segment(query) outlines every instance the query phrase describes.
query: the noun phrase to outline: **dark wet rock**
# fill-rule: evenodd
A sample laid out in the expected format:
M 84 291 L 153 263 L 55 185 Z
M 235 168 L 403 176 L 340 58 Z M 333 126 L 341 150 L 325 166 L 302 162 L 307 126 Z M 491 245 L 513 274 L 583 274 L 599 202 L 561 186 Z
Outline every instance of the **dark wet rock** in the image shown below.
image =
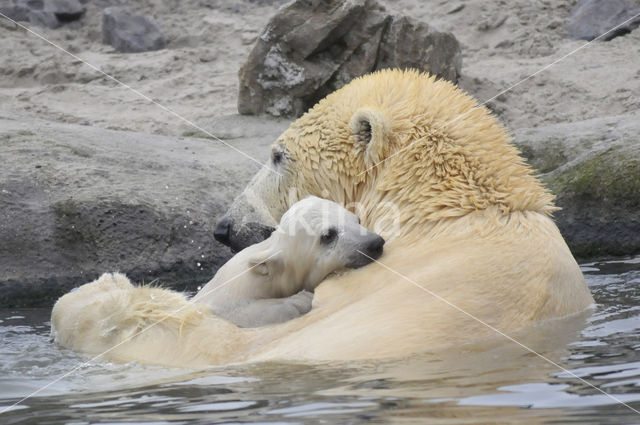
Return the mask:
M 101 129 L 95 127 L 12 119 L 0 116 L 0 155 L 4 164 L 0 171 L 0 307 L 51 306 L 59 296 L 76 286 L 91 281 L 104 272 L 122 271 L 140 283 L 158 279 L 161 284 L 181 290 L 193 290 L 210 279 L 220 265 L 230 258 L 231 250 L 215 241 L 213 234 L 216 222 L 260 166 L 217 141 L 201 138 L 177 138 Z M 269 155 L 268 147 L 289 124 L 250 117 L 222 117 L 205 127 L 224 137 L 233 146 L 262 161 Z
M 299 116 L 329 93 L 341 87 L 356 77 L 375 70 L 394 67 L 420 69 L 455 82 L 459 75 L 461 64 L 461 53 L 459 44 L 452 34 L 437 32 L 425 24 L 408 17 L 387 12 L 373 0 L 364 0 L 328 2 L 323 0 L 297 0 L 280 9 L 260 34 L 247 61 L 239 72 L 240 85 L 238 109 L 241 114 L 268 114 L 276 116 Z
M 555 220 L 576 257 L 585 258 L 636 254 L 640 252 L 640 144 L 638 138 L 640 131 L 640 113 L 624 115 L 598 118 L 579 122 L 558 124 L 531 129 L 524 129 L 516 132 L 517 144 L 529 161 L 541 174 L 541 178 L 557 196 L 557 204 L 563 209 L 554 214 Z
M 112 46 L 120 52 L 132 53 L 156 50 L 164 48 L 167 42 L 165 36 L 153 18 L 148 16 L 131 14 L 123 9 L 109 7 L 103 11 L 102 28 L 103 42 Z
M 580 0 L 572 9 L 569 16 L 569 20 L 565 28 L 570 37 L 576 39 L 592 40 L 603 34 L 633 17 L 640 14 L 640 9 L 631 0 Z M 640 25 L 640 15 L 630 21 L 603 36 L 600 40 L 607 41 L 621 35 L 627 34 Z

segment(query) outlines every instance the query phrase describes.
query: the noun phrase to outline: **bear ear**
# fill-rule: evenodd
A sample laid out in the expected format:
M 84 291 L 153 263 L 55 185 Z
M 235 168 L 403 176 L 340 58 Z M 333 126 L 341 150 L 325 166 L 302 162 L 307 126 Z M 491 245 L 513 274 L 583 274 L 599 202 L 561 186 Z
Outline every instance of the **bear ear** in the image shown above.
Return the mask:
M 251 272 L 255 274 L 262 275 L 268 275 L 268 266 L 265 261 L 259 261 L 261 260 L 257 258 L 253 258 L 249 260 L 249 267 Z
M 264 250 L 251 257 L 248 261 L 249 268 L 252 273 L 264 276 L 271 275 L 273 276 L 281 268 L 282 260 L 280 252 L 276 253 L 270 250 Z
M 389 120 L 383 112 L 377 109 L 371 108 L 360 108 L 353 116 L 350 123 L 352 133 L 358 143 L 364 148 L 365 154 L 365 160 L 368 166 L 372 166 L 383 160 L 388 146 L 388 141 L 390 133 L 390 128 Z

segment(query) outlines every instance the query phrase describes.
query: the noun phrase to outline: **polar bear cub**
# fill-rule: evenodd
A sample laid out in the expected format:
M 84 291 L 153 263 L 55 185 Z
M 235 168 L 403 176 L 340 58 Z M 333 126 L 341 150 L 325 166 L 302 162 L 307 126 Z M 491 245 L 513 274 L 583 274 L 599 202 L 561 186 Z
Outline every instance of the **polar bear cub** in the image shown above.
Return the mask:
M 208 305 L 213 312 L 242 327 L 256 327 L 286 321 L 307 313 L 311 308 L 312 292 L 330 273 L 343 269 L 361 267 L 380 257 L 383 251 L 384 239 L 360 225 L 359 218 L 336 203 L 312 196 L 296 203 L 283 215 L 279 225 L 269 238 L 241 251 L 219 269 L 216 275 L 194 296 L 193 301 Z

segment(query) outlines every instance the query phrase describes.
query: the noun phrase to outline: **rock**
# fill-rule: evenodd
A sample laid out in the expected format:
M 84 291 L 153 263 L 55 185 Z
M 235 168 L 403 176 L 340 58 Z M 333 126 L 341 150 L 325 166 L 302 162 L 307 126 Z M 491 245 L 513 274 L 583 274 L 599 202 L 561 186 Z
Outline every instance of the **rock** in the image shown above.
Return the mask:
M 329 93 L 341 87 L 356 77 L 378 69 L 394 67 L 420 69 L 455 82 L 459 76 L 461 64 L 461 53 L 459 44 L 452 34 L 436 32 L 425 24 L 408 17 L 387 12 L 373 0 L 344 0 L 333 2 L 322 0 L 297 0 L 285 6 L 271 19 L 258 38 L 248 59 L 239 72 L 240 86 L 238 100 L 238 111 L 242 114 L 268 114 L 276 116 L 299 116 Z
M 43 26 L 54 29 L 59 27 L 64 24 L 79 20 L 85 12 L 85 8 L 78 0 L 17 0 L 13 6 L 14 20 L 21 21 L 28 21 L 34 25 Z
M 108 271 L 123 271 L 142 284 L 158 279 L 161 284 L 181 290 L 193 290 L 210 279 L 218 268 L 232 255 L 229 249 L 215 241 L 213 234 L 216 221 L 260 166 L 216 140 L 168 137 L 102 129 L 88 126 L 51 123 L 44 121 L 16 119 L 0 115 L 0 157 L 4 160 L 0 172 L 0 307 L 50 306 L 63 293 Z M 263 162 L 269 154 L 268 147 L 290 123 L 249 117 L 234 116 L 220 118 L 212 125 L 205 125 L 216 135 L 234 137 L 228 143 Z
M 119 52 L 133 53 L 163 49 L 166 45 L 166 38 L 153 18 L 147 16 L 131 14 L 122 9 L 109 7 L 103 11 L 102 24 L 102 28 L 103 42 L 112 46 Z
M 13 1 L 3 0 L 0 3 L 0 13 L 15 21 L 29 21 L 29 8 L 22 4 L 17 4 Z
M 34 25 L 41 26 L 53 29 L 59 28 L 62 24 L 53 13 L 42 10 L 36 10 L 34 11 L 30 11 L 29 16 L 29 22 Z
M 640 9 L 631 0 L 580 0 L 572 9 L 569 16 L 569 20 L 565 28 L 570 37 L 576 39 L 592 40 L 640 13 Z M 601 40 L 607 41 L 621 35 L 627 34 L 640 25 L 640 15 L 629 22 L 621 26 L 602 37 Z
M 446 13 L 448 14 L 453 14 L 458 12 L 464 9 L 465 5 L 464 3 L 462 3 L 455 5 L 455 6 Z
M 381 44 L 376 69 L 395 68 L 413 68 L 427 71 L 440 77 L 457 83 L 461 65 L 460 47 L 457 40 L 452 34 L 434 31 L 425 24 L 404 16 L 393 16 Z
M 631 114 L 597 118 L 579 122 L 558 124 L 537 128 L 520 130 L 515 133 L 517 144 L 529 161 L 541 174 L 541 178 L 557 196 L 557 205 L 563 209 L 554 214 L 555 220 L 573 252 L 579 258 L 626 255 L 640 253 L 640 160 L 640 113 L 636 112 Z

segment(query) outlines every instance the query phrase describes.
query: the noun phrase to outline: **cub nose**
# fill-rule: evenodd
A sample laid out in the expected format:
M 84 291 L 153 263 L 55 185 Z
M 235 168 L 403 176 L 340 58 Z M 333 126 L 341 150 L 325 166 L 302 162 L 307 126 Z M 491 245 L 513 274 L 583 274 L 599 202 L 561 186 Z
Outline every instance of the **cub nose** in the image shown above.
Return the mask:
M 230 242 L 230 236 L 233 225 L 233 220 L 228 217 L 223 217 L 216 225 L 214 232 L 214 238 L 218 241 L 228 246 Z
M 374 259 L 378 259 L 382 255 L 383 251 L 383 247 L 385 243 L 384 239 L 377 234 L 371 241 L 367 243 L 365 250 L 367 255 Z

